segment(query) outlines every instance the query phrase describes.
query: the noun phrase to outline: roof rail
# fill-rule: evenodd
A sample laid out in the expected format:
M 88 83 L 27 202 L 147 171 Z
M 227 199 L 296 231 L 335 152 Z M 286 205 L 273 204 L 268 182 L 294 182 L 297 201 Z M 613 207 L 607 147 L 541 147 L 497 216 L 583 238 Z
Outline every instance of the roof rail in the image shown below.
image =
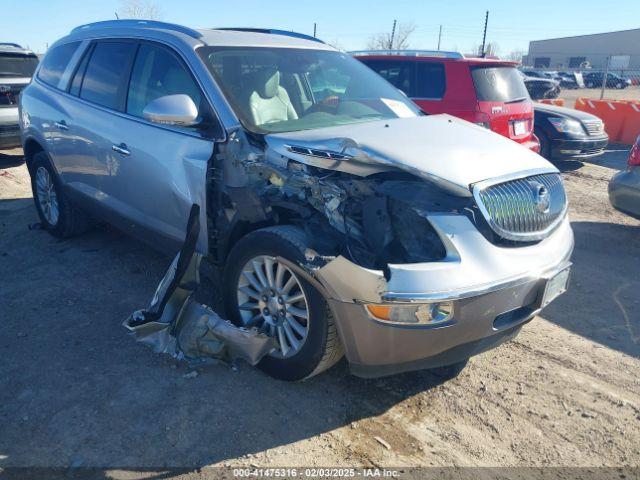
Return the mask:
M 419 56 L 457 59 L 461 59 L 465 58 L 464 55 L 458 52 L 446 51 L 416 50 L 361 50 L 359 51 L 354 51 L 348 52 L 354 56 L 371 56 L 375 55 L 402 56 L 412 56 L 421 57 Z
M 0 42 L 0 46 L 8 46 L 17 48 L 22 49 L 24 48 L 20 45 L 16 43 L 6 42 Z
M 84 25 L 75 28 L 70 32 L 72 33 L 89 30 L 107 28 L 132 27 L 144 27 L 168 30 L 182 33 L 194 38 L 198 39 L 202 37 L 201 33 L 191 28 L 175 24 L 151 20 L 125 19 L 120 20 L 112 20 L 96 22 Z
M 317 42 L 325 44 L 325 42 L 315 37 L 308 35 L 296 32 L 276 29 L 258 28 L 246 28 L 242 27 L 238 28 L 230 27 L 225 27 L 221 28 L 215 28 L 215 30 L 232 31 L 247 32 L 268 34 L 279 35 L 303 39 Z

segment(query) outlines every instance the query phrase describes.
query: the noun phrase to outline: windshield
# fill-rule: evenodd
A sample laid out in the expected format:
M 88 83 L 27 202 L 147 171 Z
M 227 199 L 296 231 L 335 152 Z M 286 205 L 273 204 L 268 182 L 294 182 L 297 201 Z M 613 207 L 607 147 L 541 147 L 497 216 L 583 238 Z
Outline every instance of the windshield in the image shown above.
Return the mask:
M 479 101 L 500 102 L 512 102 L 520 100 L 528 99 L 529 95 L 523 80 L 522 74 L 515 67 L 475 67 L 471 69 L 474 84 Z
M 252 47 L 205 47 L 198 51 L 236 113 L 246 127 L 250 130 L 261 133 L 288 132 L 379 120 L 418 116 L 421 112 L 414 104 L 390 84 L 364 65 L 346 54 L 334 51 L 282 48 Z
M 15 54 L 5 53 L 0 53 L 0 76 L 25 77 L 32 77 L 35 70 L 38 64 L 38 58 L 34 55 Z

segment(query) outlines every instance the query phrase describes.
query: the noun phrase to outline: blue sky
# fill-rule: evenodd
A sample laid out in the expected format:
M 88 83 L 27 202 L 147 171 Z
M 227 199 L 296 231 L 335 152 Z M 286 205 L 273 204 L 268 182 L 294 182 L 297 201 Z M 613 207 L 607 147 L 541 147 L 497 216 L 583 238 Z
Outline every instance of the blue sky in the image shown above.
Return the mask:
M 479 1 L 467 0 L 440 2 L 429 0 L 394 0 L 389 2 L 357 0 L 235 0 L 155 0 L 162 13 L 162 20 L 194 27 L 239 26 L 282 28 L 312 34 L 314 21 L 318 23 L 318 36 L 347 50 L 366 48 L 367 40 L 374 34 L 390 30 L 394 18 L 401 22 L 414 22 L 417 28 L 410 40 L 411 48 L 436 49 L 439 24 L 443 26 L 442 49 L 469 51 L 481 41 L 485 9 L 490 11 L 488 41 L 497 42 L 500 54 L 505 55 L 516 49 L 526 50 L 530 40 L 628 29 L 640 27 L 640 0 L 617 0 L 613 3 L 591 0 L 541 0 Z M 67 33 L 75 26 L 90 22 L 115 18 L 113 13 L 121 9 L 122 1 L 116 0 L 0 0 L 3 13 L 0 17 L 0 41 L 11 41 L 26 45 L 38 52 L 44 51 L 46 46 Z

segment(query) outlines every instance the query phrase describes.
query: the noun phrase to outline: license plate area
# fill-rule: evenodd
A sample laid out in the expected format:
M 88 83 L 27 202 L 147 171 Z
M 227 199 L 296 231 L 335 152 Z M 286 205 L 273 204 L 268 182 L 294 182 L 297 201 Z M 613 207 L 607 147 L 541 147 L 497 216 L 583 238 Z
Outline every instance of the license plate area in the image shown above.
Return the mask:
M 559 296 L 567 291 L 569 280 L 571 267 L 566 267 L 566 268 L 557 273 L 552 277 L 547 280 L 543 293 L 542 300 L 540 307 L 543 308 L 545 307 Z
M 517 136 L 521 136 L 526 134 L 527 132 L 527 121 L 514 121 L 513 125 L 514 135 Z

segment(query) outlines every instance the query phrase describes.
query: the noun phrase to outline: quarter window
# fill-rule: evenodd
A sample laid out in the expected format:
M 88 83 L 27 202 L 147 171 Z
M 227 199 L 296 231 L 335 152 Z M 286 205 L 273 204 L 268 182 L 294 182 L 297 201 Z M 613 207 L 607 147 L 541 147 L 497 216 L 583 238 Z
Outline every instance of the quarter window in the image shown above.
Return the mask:
M 188 95 L 197 107 L 199 112 L 203 112 L 203 98 L 198 87 L 192 77 L 175 55 L 165 48 L 144 43 L 140 47 L 133 67 L 126 106 L 126 112 L 137 117 L 142 117 L 144 108 L 152 101 L 158 98 L 169 95 L 182 94 Z
M 54 47 L 46 55 L 41 64 L 38 74 L 38 78 L 45 83 L 54 87 L 59 88 L 59 82 L 71 59 L 81 42 L 73 42 Z
M 441 63 L 425 62 L 417 62 L 417 75 L 415 92 L 412 96 L 417 98 L 434 99 L 440 99 L 444 96 L 446 89 L 445 65 Z
M 97 42 L 88 63 L 80 91 L 80 97 L 86 100 L 108 108 L 120 109 L 120 99 L 125 88 L 131 59 L 135 49 L 135 44 L 130 42 L 108 41 L 110 42 Z

